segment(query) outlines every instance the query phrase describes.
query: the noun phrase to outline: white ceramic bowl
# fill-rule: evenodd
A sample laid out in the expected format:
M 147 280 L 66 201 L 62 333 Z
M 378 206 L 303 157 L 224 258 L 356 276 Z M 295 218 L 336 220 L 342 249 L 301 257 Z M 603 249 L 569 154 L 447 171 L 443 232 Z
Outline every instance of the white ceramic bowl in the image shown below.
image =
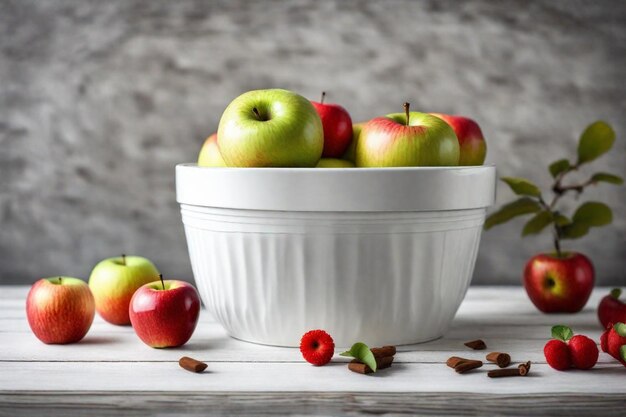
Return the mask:
M 493 204 L 495 191 L 495 166 L 354 169 L 262 168 L 205 168 L 182 163 L 176 168 L 177 190 L 194 276 L 204 304 L 233 337 L 251 342 L 296 347 L 303 333 L 311 329 L 323 328 L 332 335 L 337 345 L 345 347 L 359 340 L 372 345 L 418 343 L 438 338 L 446 332 L 469 286 L 477 253 L 481 231 L 487 207 Z

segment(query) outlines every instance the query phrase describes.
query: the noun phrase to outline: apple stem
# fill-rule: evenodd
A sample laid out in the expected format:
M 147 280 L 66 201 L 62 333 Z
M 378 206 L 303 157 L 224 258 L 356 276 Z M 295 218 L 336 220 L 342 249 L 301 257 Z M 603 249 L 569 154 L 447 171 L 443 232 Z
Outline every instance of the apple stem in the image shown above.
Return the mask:
M 326 93 L 325 91 L 322 91 L 320 103 L 323 104 L 325 99 Z
M 561 258 L 562 256 L 562 255 L 559 238 L 558 233 L 559 232 L 555 232 L 554 241 L 555 249 L 558 257 Z
M 410 103 L 406 102 L 403 105 L 405 111 L 406 119 L 406 126 L 409 126 Z
M 122 263 L 125 267 L 127 265 L 126 262 L 126 255 L 124 254 L 121 255 L 122 259 Z
M 58 277 L 59 283 L 60 284 L 62 284 L 62 277 Z
M 162 285 L 162 289 L 165 290 L 165 288 L 163 278 L 163 274 L 159 274 L 159 277 Z
M 255 114 L 259 121 L 263 120 L 262 119 L 260 113 L 256 107 L 255 106 L 252 110 L 254 114 Z

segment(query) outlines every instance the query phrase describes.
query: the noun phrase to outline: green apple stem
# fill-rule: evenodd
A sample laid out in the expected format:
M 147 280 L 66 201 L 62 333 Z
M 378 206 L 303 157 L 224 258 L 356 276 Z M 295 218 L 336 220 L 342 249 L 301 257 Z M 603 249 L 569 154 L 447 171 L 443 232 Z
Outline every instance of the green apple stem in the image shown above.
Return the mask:
M 323 91 L 321 97 L 320 103 L 323 104 L 325 99 L 326 93 L 327 92 Z
M 126 260 L 126 255 L 124 254 L 121 255 L 122 261 L 122 265 L 126 266 L 127 265 Z
M 58 277 L 59 283 L 60 286 L 62 283 L 62 277 Z
M 159 274 L 159 277 L 162 285 L 162 289 L 165 290 L 165 288 L 163 278 L 163 274 Z
M 406 102 L 403 105 L 405 111 L 406 117 L 406 126 L 409 126 L 410 103 Z
M 259 121 L 263 121 L 261 115 L 259 111 L 255 106 L 252 110 L 254 114 L 255 114 Z

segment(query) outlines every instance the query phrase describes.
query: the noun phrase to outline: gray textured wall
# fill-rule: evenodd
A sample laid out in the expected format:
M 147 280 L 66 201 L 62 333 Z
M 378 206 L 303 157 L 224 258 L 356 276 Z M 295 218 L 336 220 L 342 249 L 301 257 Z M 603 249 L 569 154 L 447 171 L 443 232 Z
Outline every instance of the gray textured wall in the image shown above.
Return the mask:
M 489 144 L 488 162 L 496 163 L 501 174 L 527 176 L 544 184 L 550 179 L 545 167 L 556 158 L 574 155 L 576 138 L 586 124 L 601 117 L 614 125 L 618 134 L 617 150 L 600 161 L 603 169 L 626 175 L 626 3 L 622 1 L 376 2 L 354 1 L 237 2 L 39 1 L 0 1 L 0 283 L 29 283 L 42 276 L 65 274 L 86 277 L 96 260 L 124 252 L 151 257 L 167 275 L 190 279 L 191 272 L 174 192 L 174 164 L 194 160 L 204 137 L 215 131 L 222 110 L 237 94 L 253 88 L 284 87 L 316 99 L 322 89 L 350 110 L 356 121 L 398 110 L 402 102 L 409 99 L 415 109 L 468 114 L 481 123 Z M 599 283 L 626 282 L 626 189 L 606 185 L 590 191 L 583 198 L 604 200 L 614 207 L 615 224 L 567 246 L 585 252 L 596 262 Z M 518 283 L 524 262 L 533 253 L 551 248 L 548 235 L 520 240 L 521 221 L 484 234 L 474 283 Z M 509 191 L 499 187 L 499 204 L 511 198 Z

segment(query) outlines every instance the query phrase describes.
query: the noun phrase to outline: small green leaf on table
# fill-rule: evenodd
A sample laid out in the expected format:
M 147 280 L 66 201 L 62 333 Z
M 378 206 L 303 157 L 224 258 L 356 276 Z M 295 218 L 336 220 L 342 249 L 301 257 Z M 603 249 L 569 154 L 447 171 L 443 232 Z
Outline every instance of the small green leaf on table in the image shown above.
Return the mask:
M 614 324 L 614 329 L 617 333 L 618 335 L 622 337 L 626 337 L 626 324 L 621 322 Z
M 556 161 L 549 165 L 549 170 L 553 178 L 555 178 L 560 174 L 570 169 L 571 166 L 569 161 L 566 159 L 561 159 Z
M 615 299 L 619 299 L 620 295 L 621 297 L 622 290 L 619 288 L 613 288 L 610 292 L 610 296 Z
M 626 345 L 624 345 L 620 347 L 620 354 L 623 361 L 626 361 Z
M 527 179 L 514 177 L 502 177 L 501 180 L 510 186 L 513 192 L 518 195 L 524 195 L 528 196 L 539 197 L 541 193 L 538 187 Z
M 532 234 L 536 234 L 540 233 L 543 229 L 554 221 L 553 217 L 551 212 L 547 211 L 541 211 L 531 218 L 525 225 L 522 232 L 522 236 L 526 236 Z
M 573 331 L 567 326 L 561 325 L 557 325 L 552 327 L 551 332 L 552 338 L 559 340 L 566 341 L 567 341 L 573 337 Z
M 365 364 L 371 368 L 374 373 L 377 369 L 376 361 L 374 355 L 366 344 L 358 342 L 353 344 L 350 350 L 347 351 L 340 354 L 339 356 L 352 357 L 361 362 Z
M 604 182 L 619 185 L 623 184 L 623 179 L 619 176 L 608 173 L 606 173 L 600 172 L 602 173 L 597 173 L 592 176 L 591 178 L 591 182 L 597 183 L 598 182 Z
M 578 148 L 578 165 L 592 161 L 600 156 L 610 150 L 615 140 L 615 133 L 610 125 L 603 121 L 596 121 L 587 127 L 580 138 Z
M 494 226 L 508 221 L 515 217 L 527 214 L 535 213 L 540 211 L 541 207 L 538 202 L 528 197 L 525 197 L 503 206 L 497 211 L 488 216 L 484 224 L 484 229 L 487 230 Z

